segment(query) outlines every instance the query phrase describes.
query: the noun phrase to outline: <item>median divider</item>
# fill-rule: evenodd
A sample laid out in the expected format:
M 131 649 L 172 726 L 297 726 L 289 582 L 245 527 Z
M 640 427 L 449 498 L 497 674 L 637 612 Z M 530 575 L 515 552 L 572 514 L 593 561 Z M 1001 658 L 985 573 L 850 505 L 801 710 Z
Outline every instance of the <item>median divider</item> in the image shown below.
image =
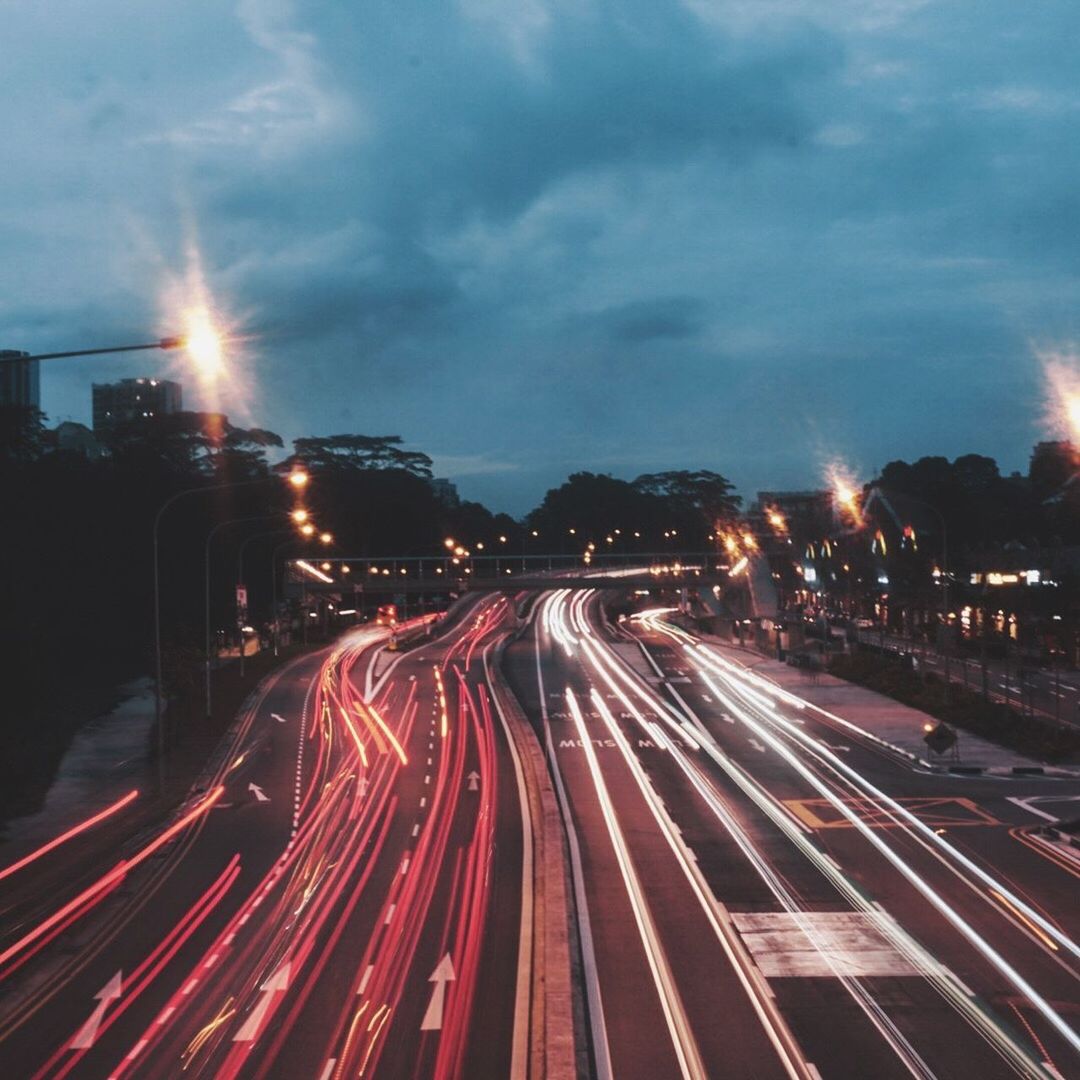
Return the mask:
M 542 748 L 517 699 L 502 675 L 501 664 L 506 641 L 496 647 L 488 673 L 491 688 L 515 747 L 525 785 L 532 842 L 532 919 L 530 1013 L 527 1064 L 524 1071 L 529 1080 L 575 1080 L 578 1074 L 575 1029 L 575 990 L 571 970 L 571 921 L 573 917 L 569 887 L 568 856 L 560 811 Z

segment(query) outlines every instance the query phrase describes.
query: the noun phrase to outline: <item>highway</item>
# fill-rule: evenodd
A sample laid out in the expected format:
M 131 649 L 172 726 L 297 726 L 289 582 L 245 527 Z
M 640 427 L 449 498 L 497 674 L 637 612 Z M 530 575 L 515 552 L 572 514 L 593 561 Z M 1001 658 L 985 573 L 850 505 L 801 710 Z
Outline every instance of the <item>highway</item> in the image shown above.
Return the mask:
M 1076 784 L 944 777 L 915 773 L 856 732 L 759 678 L 717 647 L 706 645 L 654 614 L 609 628 L 594 594 L 559 590 L 542 597 L 529 633 L 508 652 L 508 675 L 546 745 L 569 824 L 595 1067 L 599 1076 L 979 1077 L 1076 1075 L 1080 1064 L 1076 868 L 1031 846 L 1016 826 L 1035 822 L 1013 798 L 1076 797 Z
M 362 628 L 280 670 L 242 714 L 203 784 L 168 823 L 123 837 L 125 806 L 92 808 L 83 832 L 0 865 L 4 920 L 0 951 L 0 1068 L 11 1077 L 179 1077 L 507 1076 L 522 1053 L 524 999 L 517 973 L 523 946 L 522 893 L 523 819 L 509 744 L 486 677 L 492 648 L 514 620 L 507 599 L 496 596 L 468 603 L 430 639 L 400 654 L 387 651 L 385 628 Z
M 529 1077 L 538 1000 L 533 936 L 546 898 L 531 888 L 534 825 L 519 755 L 523 729 L 535 731 L 551 800 L 558 861 L 566 850 L 571 970 L 544 976 L 576 985 L 576 1016 L 567 1018 L 583 1075 L 634 1080 L 697 1078 L 1029 1077 L 1053 1080 L 1080 1074 L 1077 860 L 1029 831 L 1080 800 L 1080 781 L 1039 777 L 948 776 L 916 770 L 849 720 L 814 707 L 755 673 L 752 656 L 688 634 L 661 608 L 609 623 L 599 590 L 558 587 L 528 594 L 475 596 L 396 652 L 384 627 L 363 627 L 278 669 L 245 706 L 199 784 L 168 821 L 132 829 L 138 792 L 87 810 L 86 818 L 36 850 L 5 851 L 0 860 L 0 1069 L 14 1078 L 158 1078 Z M 507 683 L 521 706 L 509 719 L 500 705 Z

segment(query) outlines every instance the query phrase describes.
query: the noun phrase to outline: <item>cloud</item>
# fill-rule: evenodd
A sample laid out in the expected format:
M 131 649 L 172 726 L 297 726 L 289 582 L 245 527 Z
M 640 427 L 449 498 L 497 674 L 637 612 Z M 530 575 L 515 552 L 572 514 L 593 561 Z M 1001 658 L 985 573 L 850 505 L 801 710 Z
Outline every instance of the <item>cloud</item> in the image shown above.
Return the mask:
M 0 96 L 9 166 L 0 177 L 0 345 L 42 347 L 157 331 L 157 297 L 194 218 L 209 286 L 253 335 L 261 422 L 288 437 L 338 428 L 391 430 L 468 472 L 470 491 L 523 511 L 568 468 L 712 466 L 750 488 L 816 481 L 802 465 L 815 423 L 868 465 L 927 447 L 994 453 L 1016 468 L 1038 430 L 1037 390 L 1023 381 L 1028 340 L 1072 339 L 1080 254 L 1075 62 L 1069 43 L 1080 33 L 1080 8 L 1069 0 L 1048 0 L 1017 21 L 1013 0 L 986 0 L 978 9 L 926 0 L 470 0 L 363 5 L 279 0 L 163 0 L 144 9 L 118 0 L 66 5 L 61 33 L 49 5 L 8 5 Z M 47 412 L 86 416 L 91 379 L 133 371 L 131 360 L 43 373 Z M 927 394 L 946 374 L 973 407 L 957 408 L 954 394 Z
M 581 327 L 595 326 L 615 343 L 641 344 L 664 339 L 681 339 L 691 337 L 701 332 L 703 305 L 700 299 L 692 296 L 675 296 L 632 301 L 607 308 L 600 311 L 571 317 L 571 323 Z

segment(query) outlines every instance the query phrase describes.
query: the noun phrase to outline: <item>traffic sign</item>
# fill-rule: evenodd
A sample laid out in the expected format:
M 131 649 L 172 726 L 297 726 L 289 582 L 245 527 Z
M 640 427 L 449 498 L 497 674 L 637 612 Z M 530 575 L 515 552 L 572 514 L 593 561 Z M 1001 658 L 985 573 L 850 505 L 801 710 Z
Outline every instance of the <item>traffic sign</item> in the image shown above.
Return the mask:
M 932 751 L 938 754 L 943 754 L 955 745 L 957 737 L 954 731 L 942 722 L 940 722 L 924 735 L 924 741 Z

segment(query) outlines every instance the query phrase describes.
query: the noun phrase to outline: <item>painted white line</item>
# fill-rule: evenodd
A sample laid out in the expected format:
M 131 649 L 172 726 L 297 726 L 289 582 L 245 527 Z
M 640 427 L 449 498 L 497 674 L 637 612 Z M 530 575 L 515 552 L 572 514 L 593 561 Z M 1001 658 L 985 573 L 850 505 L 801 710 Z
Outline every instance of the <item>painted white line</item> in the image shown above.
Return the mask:
M 363 994 L 367 987 L 369 981 L 373 972 L 373 964 L 369 964 L 366 969 L 358 987 L 357 994 Z
M 384 921 L 384 925 L 389 925 L 392 919 L 394 912 L 396 908 L 396 902 L 395 904 L 391 904 L 388 910 Z

